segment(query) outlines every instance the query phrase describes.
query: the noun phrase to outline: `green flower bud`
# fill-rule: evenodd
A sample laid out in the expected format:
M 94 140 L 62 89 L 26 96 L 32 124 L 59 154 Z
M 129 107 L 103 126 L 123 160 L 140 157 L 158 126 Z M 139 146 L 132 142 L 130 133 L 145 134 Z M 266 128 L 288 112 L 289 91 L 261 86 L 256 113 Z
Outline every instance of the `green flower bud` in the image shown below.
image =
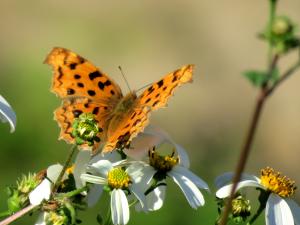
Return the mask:
M 235 217 L 242 217 L 243 221 L 244 220 L 250 215 L 251 208 L 250 203 L 251 202 L 243 197 L 244 196 L 239 195 L 239 196 L 234 199 L 233 198 L 232 205 L 232 215 Z
M 275 18 L 274 22 L 271 29 L 273 34 L 276 35 L 280 36 L 289 34 L 290 33 L 293 31 L 293 25 L 290 20 L 289 18 L 281 16 L 282 17 L 279 17 Z
M 17 190 L 22 193 L 25 194 L 27 194 L 33 190 L 40 182 L 41 181 L 37 175 L 33 173 L 34 174 L 29 173 L 26 177 L 26 175 L 22 175 L 22 176 L 17 182 Z
M 92 146 L 96 140 L 97 143 L 101 139 L 97 136 L 100 131 L 101 128 L 98 127 L 98 124 L 94 117 L 94 115 L 90 113 L 82 113 L 79 117 L 74 120 L 72 127 L 73 129 L 72 134 L 75 139 L 77 145 L 81 145 L 85 143 L 86 143 L 90 146 Z

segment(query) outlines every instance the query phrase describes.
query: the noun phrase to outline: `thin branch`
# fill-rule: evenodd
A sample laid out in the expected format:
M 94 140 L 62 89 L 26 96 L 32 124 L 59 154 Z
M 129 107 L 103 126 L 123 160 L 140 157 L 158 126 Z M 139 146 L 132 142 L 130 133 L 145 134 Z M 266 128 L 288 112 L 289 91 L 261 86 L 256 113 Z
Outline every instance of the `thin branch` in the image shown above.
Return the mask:
M 32 210 L 36 207 L 38 206 L 35 205 L 30 205 L 21 210 L 17 212 L 11 216 L 7 218 L 0 222 L 0 225 L 6 225 L 11 223 L 17 219 L 21 217 Z

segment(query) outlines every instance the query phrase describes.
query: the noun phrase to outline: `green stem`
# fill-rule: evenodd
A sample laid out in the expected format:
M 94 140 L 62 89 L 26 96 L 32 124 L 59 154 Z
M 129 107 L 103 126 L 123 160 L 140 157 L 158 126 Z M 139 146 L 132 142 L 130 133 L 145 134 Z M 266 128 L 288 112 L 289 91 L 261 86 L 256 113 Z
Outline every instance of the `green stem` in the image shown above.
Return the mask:
M 73 145 L 71 149 L 71 151 L 64 165 L 62 170 L 59 175 L 52 189 L 52 193 L 54 193 L 58 190 L 57 189 L 61 182 L 66 171 L 69 166 L 72 159 L 75 153 L 77 148 L 76 147 L 78 146 L 74 145 Z
M 86 186 L 83 187 L 63 194 L 60 195 L 67 198 L 70 198 L 79 194 L 83 192 L 88 190 L 88 187 Z
M 11 223 L 24 215 L 29 212 L 33 210 L 33 209 L 37 207 L 37 206 L 34 205 L 30 205 L 26 207 L 12 215 L 5 219 L 0 222 L 0 225 L 6 225 Z
M 107 212 L 106 218 L 103 225 L 112 225 L 111 212 L 111 208 L 109 205 Z
M 253 224 L 263 211 L 265 208 L 265 206 L 261 205 L 260 206 L 257 211 L 255 215 L 252 217 L 248 223 L 249 225 Z
M 268 31 L 268 33 L 269 39 L 271 36 L 273 23 L 274 23 L 275 16 L 276 10 L 276 2 L 278 1 L 274 0 L 270 0 L 270 9 L 269 16 L 268 29 L 267 27 Z M 270 64 L 272 59 L 273 55 L 272 39 L 270 39 L 269 40 L 268 60 L 268 64 Z

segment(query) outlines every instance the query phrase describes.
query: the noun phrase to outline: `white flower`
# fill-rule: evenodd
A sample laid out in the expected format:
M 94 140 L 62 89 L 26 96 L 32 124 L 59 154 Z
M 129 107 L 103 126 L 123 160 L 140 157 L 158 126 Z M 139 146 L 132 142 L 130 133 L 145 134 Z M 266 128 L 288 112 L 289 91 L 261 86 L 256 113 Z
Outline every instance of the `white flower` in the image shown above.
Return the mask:
M 254 187 L 259 188 L 265 190 L 270 193 L 266 203 L 265 215 L 266 225 L 294 225 L 292 224 L 300 225 L 300 207 L 292 200 L 288 198 L 294 193 L 295 189 L 294 182 L 277 172 L 270 168 L 264 168 L 262 172 L 261 178 L 255 177 L 257 176 L 247 174 L 243 174 L 240 181 L 238 183 L 236 191 L 246 187 Z M 231 191 L 232 185 L 231 181 L 234 173 L 226 173 L 216 178 L 216 186 L 219 188 L 215 195 L 219 198 L 225 198 L 229 197 Z
M 10 132 L 14 132 L 15 131 L 16 123 L 16 115 L 15 113 L 7 101 L 0 95 L 0 121 L 4 122 L 8 122 L 10 125 Z
M 125 161 L 120 161 L 113 163 L 107 160 L 101 160 L 94 162 L 89 168 L 89 172 L 95 175 L 87 174 L 82 174 L 81 179 L 87 182 L 91 183 L 98 184 L 101 189 L 105 186 L 109 187 L 111 191 L 111 206 L 112 220 L 113 224 L 118 224 L 120 225 L 127 224 L 129 220 L 129 208 L 128 201 L 126 195 L 131 192 L 139 201 L 144 207 L 145 197 L 142 191 L 140 190 L 138 185 L 136 184 L 142 174 L 140 167 L 136 167 L 136 165 L 130 165 L 125 171 L 123 168 Z
M 44 200 L 49 200 L 51 193 L 52 184 L 55 183 L 63 167 L 59 164 L 54 164 L 56 165 L 49 166 L 47 170 L 47 178 L 44 179 L 29 195 L 29 200 L 32 205 L 38 205 Z
M 153 211 L 154 210 L 158 210 L 163 204 L 166 188 L 165 183 L 163 183 L 164 178 L 169 177 L 179 186 L 191 207 L 195 209 L 200 206 L 204 205 L 205 201 L 203 196 L 199 189 L 200 188 L 209 190 L 208 185 L 200 178 L 189 170 L 189 159 L 184 149 L 173 141 L 166 133 L 157 127 L 149 126 L 135 139 L 133 141 L 131 145 L 132 148 L 126 151 L 126 154 L 136 159 L 144 158 L 145 162 L 142 165 L 144 177 L 139 181 L 144 188 L 150 187 L 153 176 L 154 177 L 162 177 L 159 181 L 160 185 L 155 188 L 152 192 L 147 193 L 147 210 Z M 158 155 L 155 150 L 148 150 L 155 145 L 159 145 L 164 143 L 169 143 L 174 147 L 177 153 L 177 157 L 172 155 L 163 157 Z M 141 165 L 140 161 L 136 163 Z M 146 159 L 147 153 L 149 155 Z

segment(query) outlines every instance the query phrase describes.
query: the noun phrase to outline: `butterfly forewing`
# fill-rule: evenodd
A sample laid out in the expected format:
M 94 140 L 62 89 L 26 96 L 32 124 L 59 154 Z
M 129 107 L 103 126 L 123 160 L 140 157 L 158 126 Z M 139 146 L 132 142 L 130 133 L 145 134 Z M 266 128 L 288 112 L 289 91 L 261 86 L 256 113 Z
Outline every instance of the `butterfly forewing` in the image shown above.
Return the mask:
M 120 88 L 115 82 L 91 63 L 87 60 L 73 52 L 69 50 L 62 48 L 56 47 L 50 52 L 45 61 L 45 63 L 53 66 L 54 73 L 51 90 L 63 98 L 70 97 L 87 97 L 91 99 L 96 99 L 99 101 L 104 101 L 110 99 L 120 99 L 122 95 Z
M 173 94 L 175 88 L 183 84 L 188 82 L 192 82 L 192 74 L 194 66 L 192 65 L 187 65 L 167 75 L 156 83 L 154 83 L 141 94 L 138 99 L 140 105 L 145 105 L 151 108 L 151 110 L 155 110 L 161 107 L 165 106 L 168 100 Z

